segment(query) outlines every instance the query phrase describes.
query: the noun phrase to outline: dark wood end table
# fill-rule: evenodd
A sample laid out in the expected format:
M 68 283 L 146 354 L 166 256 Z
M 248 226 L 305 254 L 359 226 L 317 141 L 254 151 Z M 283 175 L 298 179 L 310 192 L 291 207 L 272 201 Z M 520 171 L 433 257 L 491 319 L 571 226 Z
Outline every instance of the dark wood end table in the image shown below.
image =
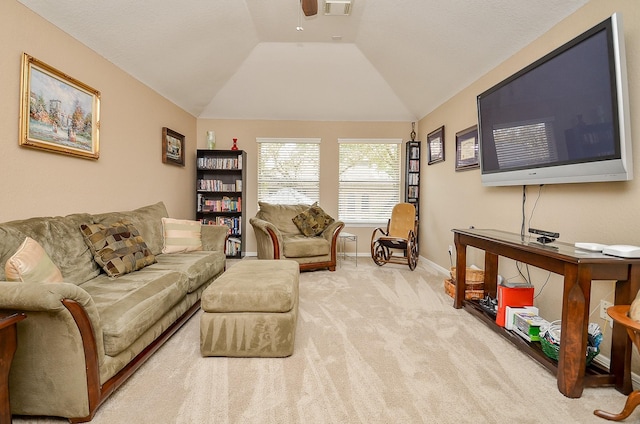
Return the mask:
M 12 362 L 17 346 L 17 323 L 27 317 L 24 313 L 4 311 L 0 311 L 0 424 L 6 424 L 11 423 L 12 419 L 9 397 L 9 374 Z

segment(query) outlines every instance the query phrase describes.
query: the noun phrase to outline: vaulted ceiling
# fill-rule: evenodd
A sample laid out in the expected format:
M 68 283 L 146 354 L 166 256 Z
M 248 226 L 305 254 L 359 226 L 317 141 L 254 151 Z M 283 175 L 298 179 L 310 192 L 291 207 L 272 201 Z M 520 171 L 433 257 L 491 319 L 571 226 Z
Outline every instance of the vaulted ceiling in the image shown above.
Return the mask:
M 353 0 L 351 15 L 345 16 L 324 16 L 323 0 L 319 0 L 318 14 L 307 18 L 302 15 L 299 0 L 18 0 L 131 75 L 195 116 L 201 118 L 366 121 L 413 121 L 421 118 L 466 86 L 544 33 L 590 0 Z

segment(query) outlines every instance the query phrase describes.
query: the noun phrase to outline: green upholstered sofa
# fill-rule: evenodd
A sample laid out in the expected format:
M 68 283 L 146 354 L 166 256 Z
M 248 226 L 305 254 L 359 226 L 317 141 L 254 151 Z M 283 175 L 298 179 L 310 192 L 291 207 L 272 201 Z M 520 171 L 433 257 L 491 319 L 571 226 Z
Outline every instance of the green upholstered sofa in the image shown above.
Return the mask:
M 313 236 L 305 236 L 293 221 L 295 217 L 308 210 L 311 206 L 303 204 L 289 205 L 272 204 L 264 202 L 259 202 L 259 209 L 255 217 L 250 219 L 257 241 L 257 251 L 259 259 L 291 259 L 299 263 L 301 271 L 324 269 L 335 271 L 337 258 L 337 238 L 344 225 L 342 221 L 335 220 L 325 227 L 320 234 Z
M 226 226 L 201 226 L 202 250 L 183 253 L 162 254 L 164 239 L 162 217 L 168 217 L 165 205 L 161 202 L 131 211 L 96 214 L 79 213 L 62 217 L 40 217 L 0 224 L 0 309 L 25 312 L 27 318 L 18 324 L 18 345 L 10 373 L 10 397 L 12 414 L 68 417 L 72 423 L 91 420 L 100 404 L 198 310 L 202 292 L 215 279 L 224 272 L 226 260 L 224 250 L 227 233 Z M 116 221 L 127 221 L 135 227 L 155 258 L 155 263 L 117 277 L 109 277 L 96 262 L 80 229 L 80 224 L 101 224 L 108 227 Z M 6 281 L 5 265 L 27 236 L 37 241 L 61 272 L 63 282 L 24 282 Z

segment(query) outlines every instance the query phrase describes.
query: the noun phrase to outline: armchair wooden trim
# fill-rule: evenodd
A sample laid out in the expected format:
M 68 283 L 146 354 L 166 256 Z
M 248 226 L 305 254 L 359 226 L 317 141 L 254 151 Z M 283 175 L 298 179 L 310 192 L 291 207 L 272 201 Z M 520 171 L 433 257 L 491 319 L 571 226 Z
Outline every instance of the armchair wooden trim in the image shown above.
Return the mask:
M 607 308 L 607 314 L 614 320 L 615 324 L 624 326 L 633 344 L 640 352 L 640 322 L 632 320 L 628 315 L 631 305 L 615 305 Z M 613 421 L 620 421 L 625 419 L 630 416 L 638 405 L 640 405 L 640 390 L 635 390 L 629 394 L 623 409 L 620 413 L 613 413 L 601 410 L 595 410 L 594 414 L 602 418 Z

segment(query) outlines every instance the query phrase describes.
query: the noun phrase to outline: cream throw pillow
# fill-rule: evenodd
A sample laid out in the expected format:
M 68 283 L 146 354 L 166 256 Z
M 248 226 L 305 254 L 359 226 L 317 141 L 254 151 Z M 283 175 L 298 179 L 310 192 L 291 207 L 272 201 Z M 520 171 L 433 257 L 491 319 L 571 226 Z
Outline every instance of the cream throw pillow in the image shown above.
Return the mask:
M 198 251 L 202 250 L 201 233 L 201 225 L 200 221 L 183 220 L 163 217 L 162 220 L 164 240 L 162 253 L 166 254 L 175 253 L 181 253 L 193 251 Z
M 628 313 L 629 318 L 630 318 L 635 321 L 639 321 L 640 323 L 640 290 L 631 304 L 630 309 Z
M 63 278 L 61 272 L 38 242 L 31 238 L 27 237 L 12 257 L 8 259 L 5 265 L 5 273 L 8 281 L 29 282 L 41 282 L 45 283 L 58 282 L 63 282 Z

